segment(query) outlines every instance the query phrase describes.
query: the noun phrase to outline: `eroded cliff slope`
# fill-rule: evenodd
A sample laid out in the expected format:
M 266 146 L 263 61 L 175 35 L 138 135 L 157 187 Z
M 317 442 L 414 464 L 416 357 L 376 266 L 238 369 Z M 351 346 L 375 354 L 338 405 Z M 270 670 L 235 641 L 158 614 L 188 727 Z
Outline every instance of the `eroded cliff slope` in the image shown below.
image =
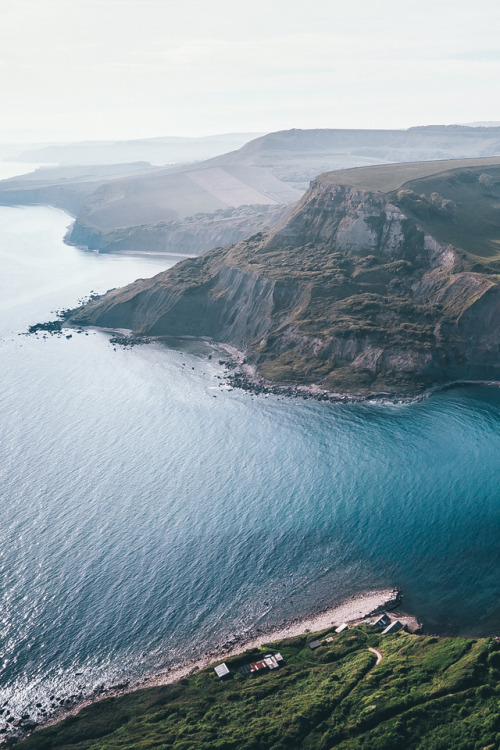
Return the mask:
M 264 377 L 277 382 L 315 384 L 330 390 L 357 393 L 386 392 L 407 394 L 458 379 L 500 379 L 500 290 L 495 247 L 500 238 L 500 159 L 414 165 L 380 168 L 378 178 L 372 168 L 329 173 L 317 179 L 286 221 L 279 228 L 197 258 L 186 260 L 164 273 L 111 292 L 75 312 L 74 323 L 133 329 L 138 335 L 169 336 L 207 336 L 245 350 L 248 362 Z M 477 225 L 467 233 L 466 247 L 460 247 L 458 225 L 469 226 L 465 218 L 473 196 L 476 202 Z M 436 174 L 441 193 L 433 190 Z

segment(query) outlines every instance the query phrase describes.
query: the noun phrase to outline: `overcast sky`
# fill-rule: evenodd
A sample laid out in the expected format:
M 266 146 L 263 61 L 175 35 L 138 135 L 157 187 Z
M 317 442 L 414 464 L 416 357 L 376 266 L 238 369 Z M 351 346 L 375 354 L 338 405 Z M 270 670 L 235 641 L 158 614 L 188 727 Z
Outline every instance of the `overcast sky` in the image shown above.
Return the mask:
M 171 135 L 201 135 L 231 132 L 265 132 L 279 129 L 324 127 L 397 128 L 420 124 L 500 120 L 500 2 L 494 0 L 170 0 L 0 0 L 0 81 L 1 95 L 0 142 L 97 139 Z

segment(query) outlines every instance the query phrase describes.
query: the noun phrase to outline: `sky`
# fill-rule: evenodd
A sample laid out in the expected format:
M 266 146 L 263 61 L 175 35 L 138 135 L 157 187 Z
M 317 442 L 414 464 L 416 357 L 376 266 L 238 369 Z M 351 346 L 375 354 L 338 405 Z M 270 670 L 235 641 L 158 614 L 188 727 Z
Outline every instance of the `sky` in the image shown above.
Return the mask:
M 264 132 L 292 128 L 403 128 L 415 125 L 500 120 L 500 33 L 500 3 L 496 0 L 134 0 L 3 0 L 0 7 L 0 143 L 13 143 L 176 136 L 196 136 L 234 132 Z

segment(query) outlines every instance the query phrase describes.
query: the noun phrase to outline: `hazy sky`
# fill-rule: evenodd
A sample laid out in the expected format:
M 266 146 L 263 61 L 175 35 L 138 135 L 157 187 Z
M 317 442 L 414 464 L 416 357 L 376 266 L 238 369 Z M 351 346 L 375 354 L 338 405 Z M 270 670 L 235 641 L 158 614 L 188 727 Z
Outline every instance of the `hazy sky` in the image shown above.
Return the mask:
M 1 95 L 0 142 L 122 138 L 168 135 L 200 135 L 238 131 L 267 131 L 295 127 L 405 127 L 416 124 L 500 120 L 500 2 L 494 0 L 172 0 L 0 0 L 0 85 Z

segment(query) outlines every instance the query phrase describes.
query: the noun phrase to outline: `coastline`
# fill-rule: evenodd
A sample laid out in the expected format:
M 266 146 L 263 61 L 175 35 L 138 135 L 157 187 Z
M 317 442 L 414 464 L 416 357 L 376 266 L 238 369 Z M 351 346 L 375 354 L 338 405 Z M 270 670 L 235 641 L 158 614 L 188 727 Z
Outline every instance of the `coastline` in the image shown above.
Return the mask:
M 236 656 L 247 650 L 253 649 L 272 642 L 306 634 L 318 632 L 343 623 L 354 623 L 380 612 L 394 609 L 401 602 L 401 592 L 397 589 L 386 589 L 377 591 L 366 592 L 346 599 L 332 607 L 326 608 L 311 616 L 299 617 L 268 629 L 252 629 L 245 635 L 237 635 L 221 646 L 205 653 L 201 658 L 193 660 L 183 665 L 160 672 L 142 683 L 140 687 L 152 687 L 174 682 L 194 672 L 207 667 L 216 661 Z
M 421 392 L 412 395 L 387 392 L 376 392 L 364 394 L 333 392 L 316 385 L 285 384 L 267 380 L 258 373 L 256 367 L 245 362 L 245 353 L 227 344 L 217 343 L 220 347 L 229 354 L 232 359 L 232 363 L 226 363 L 227 381 L 231 386 L 258 395 L 262 394 L 292 397 L 331 403 L 364 403 L 376 401 L 380 403 L 395 404 L 409 404 L 421 402 L 436 393 L 461 386 L 477 386 L 500 387 L 500 381 L 492 380 L 455 380 L 428 388 Z
M 319 632 L 344 623 L 355 624 L 372 615 L 391 610 L 400 605 L 401 593 L 398 588 L 366 592 L 343 599 L 332 606 L 321 610 L 315 614 L 295 618 L 267 629 L 253 628 L 243 634 L 238 634 L 225 643 L 207 651 L 199 657 L 158 672 L 151 676 L 133 682 L 102 688 L 71 706 L 62 707 L 46 720 L 34 727 L 23 731 L 23 727 L 17 726 L 16 743 L 33 732 L 60 723 L 70 716 L 74 716 L 86 707 L 112 697 L 117 697 L 140 690 L 174 683 L 211 665 L 241 654 L 245 651 L 276 641 L 311 633 Z M 406 616 L 407 620 L 414 629 L 421 627 L 414 617 Z M 6 736 L 4 742 L 6 746 L 12 744 Z
M 270 395 L 337 404 L 347 404 L 377 402 L 382 404 L 405 405 L 421 402 L 436 393 L 457 387 L 472 386 L 500 387 L 500 381 L 480 379 L 474 380 L 459 379 L 439 384 L 413 394 L 384 391 L 365 393 L 334 392 L 313 384 L 283 383 L 267 380 L 258 373 L 256 367 L 245 362 L 245 353 L 228 344 L 197 336 L 172 337 L 164 336 L 145 336 L 136 334 L 130 329 L 93 326 L 83 326 L 72 322 L 71 315 L 75 310 L 61 310 L 57 312 L 58 319 L 32 325 L 27 332 L 19 332 L 18 335 L 31 335 L 41 332 L 45 334 L 62 336 L 65 329 L 83 333 L 84 329 L 95 330 L 109 335 L 111 344 L 126 348 L 151 343 L 167 344 L 171 341 L 180 342 L 190 340 L 203 342 L 225 352 L 230 357 L 229 361 L 219 360 L 219 364 L 225 368 L 225 381 L 231 388 L 242 390 L 255 395 Z

